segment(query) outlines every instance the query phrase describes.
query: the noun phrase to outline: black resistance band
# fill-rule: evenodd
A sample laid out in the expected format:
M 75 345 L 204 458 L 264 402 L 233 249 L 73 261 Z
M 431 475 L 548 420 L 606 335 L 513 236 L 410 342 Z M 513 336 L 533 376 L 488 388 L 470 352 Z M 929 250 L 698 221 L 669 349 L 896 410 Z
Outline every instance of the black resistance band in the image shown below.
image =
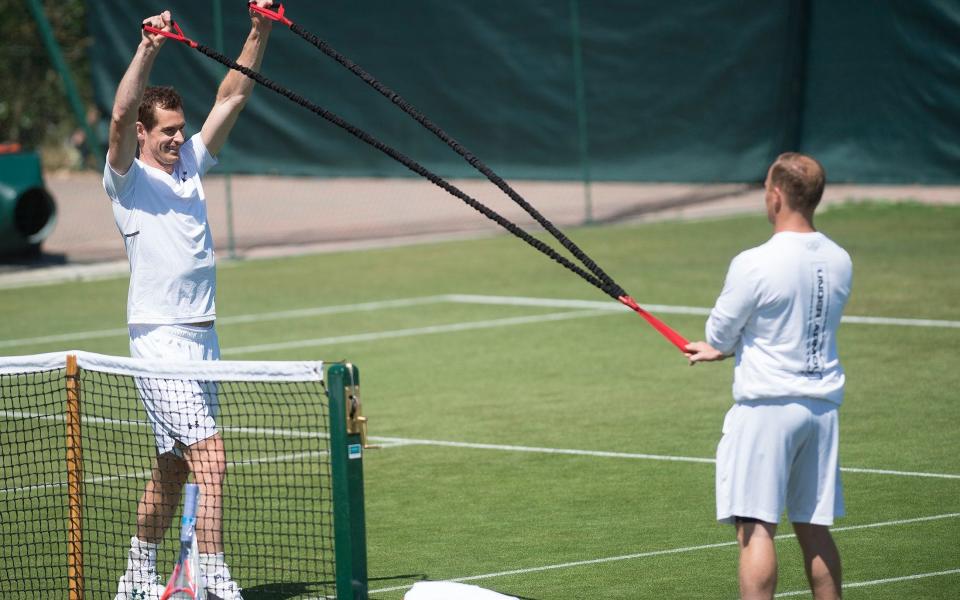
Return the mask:
M 588 256 L 538 211 L 527 202 L 500 177 L 471 153 L 394 92 L 382 84 L 361 68 L 314 35 L 295 24 L 284 16 L 284 8 L 282 4 L 273 11 L 250 3 L 249 8 L 272 20 L 285 24 L 293 31 L 355 74 L 434 134 L 502 190 L 538 222 L 592 272 L 585 271 L 515 224 L 408 157 L 330 111 L 316 105 L 295 93 L 208 47 L 186 38 L 177 24 L 172 22 L 173 32 L 145 25 L 143 29 L 184 43 L 222 64 L 245 75 L 258 83 L 300 105 L 379 150 L 462 201 L 567 269 L 636 312 L 683 352 L 688 342 L 678 333 L 641 307 Z

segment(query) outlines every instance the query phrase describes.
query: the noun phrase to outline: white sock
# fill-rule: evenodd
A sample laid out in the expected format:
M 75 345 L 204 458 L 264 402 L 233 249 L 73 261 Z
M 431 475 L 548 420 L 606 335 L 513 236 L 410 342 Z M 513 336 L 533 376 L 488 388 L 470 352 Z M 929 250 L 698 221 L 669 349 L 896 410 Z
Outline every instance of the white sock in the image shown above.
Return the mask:
M 135 536 L 131 538 L 131 545 L 129 555 L 131 568 L 141 569 L 145 567 L 149 569 L 156 570 L 156 561 L 158 544 L 143 541 Z
M 205 576 L 207 586 L 215 588 L 220 584 L 228 582 L 232 579 L 228 568 L 225 562 L 224 552 L 207 554 L 201 552 L 199 556 L 201 568 Z

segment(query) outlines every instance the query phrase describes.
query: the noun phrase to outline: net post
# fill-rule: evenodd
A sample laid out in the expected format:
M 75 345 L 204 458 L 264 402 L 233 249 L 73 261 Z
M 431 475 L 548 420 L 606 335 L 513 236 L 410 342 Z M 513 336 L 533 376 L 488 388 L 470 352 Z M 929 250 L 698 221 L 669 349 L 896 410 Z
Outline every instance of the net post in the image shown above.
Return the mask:
M 364 447 L 365 428 L 360 415 L 359 390 L 359 371 L 354 365 L 347 363 L 330 366 L 327 373 L 330 410 L 331 455 L 333 482 L 336 587 L 338 600 L 368 600 L 368 591 L 362 454 Z
M 67 355 L 66 360 L 65 378 L 66 394 L 66 454 L 68 513 L 67 551 L 68 573 L 68 600 L 83 600 L 84 594 L 82 495 L 83 470 L 81 436 L 81 417 L 80 410 L 81 392 L 79 382 L 79 372 L 76 355 Z

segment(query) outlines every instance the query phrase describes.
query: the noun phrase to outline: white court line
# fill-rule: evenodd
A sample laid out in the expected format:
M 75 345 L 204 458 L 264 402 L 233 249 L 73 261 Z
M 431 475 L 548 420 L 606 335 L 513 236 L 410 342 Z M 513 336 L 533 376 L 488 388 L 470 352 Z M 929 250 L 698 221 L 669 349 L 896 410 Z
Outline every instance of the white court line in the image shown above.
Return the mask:
M 34 419 L 63 422 L 65 419 L 65 414 L 53 414 L 29 412 L 12 410 L 0 410 L 0 418 L 21 419 Z M 121 425 L 146 426 L 149 424 L 145 421 L 125 420 L 99 417 L 83 416 L 82 422 L 87 423 Z
M 235 468 L 287 462 L 311 458 L 317 458 L 328 455 L 329 451 L 319 450 L 266 457 L 234 461 L 227 461 L 228 468 Z M 147 479 L 151 474 L 151 470 L 143 470 L 134 472 L 83 478 L 85 484 L 95 484 L 133 478 L 134 479 Z M 66 482 L 51 482 L 53 483 L 37 484 L 12 488 L 0 488 L 0 494 L 25 492 L 66 487 Z M 381 445 L 381 449 L 404 445 L 398 444 Z
M 538 315 L 456 323 L 358 334 L 298 340 L 293 341 L 236 347 L 223 350 L 223 354 L 229 356 L 289 349 L 315 347 L 337 344 L 376 341 L 407 337 L 511 326 L 610 315 L 611 311 L 592 309 L 593 310 L 569 311 Z
M 708 458 L 618 452 L 519 446 L 434 440 L 371 436 L 369 440 L 380 442 L 411 446 L 419 445 L 518 452 L 581 456 L 636 459 L 678 462 L 705 463 L 713 464 L 716 460 Z
M 270 428 L 238 427 L 222 427 L 225 432 L 247 433 L 292 438 L 329 438 L 329 433 Z M 326 455 L 328 451 L 311 451 L 307 452 L 238 461 L 228 461 L 228 466 L 239 467 L 282 462 Z M 56 415 L 18 411 L 0 410 L 0 418 L 35 419 L 58 422 L 64 422 L 64 415 Z M 114 475 L 84 478 L 85 483 L 94 484 L 129 478 L 142 479 L 150 476 L 150 470 L 124 473 Z M 96 417 L 82 417 L 82 423 L 125 425 L 148 428 L 150 423 L 144 421 L 124 420 Z M 11 488 L 0 488 L 0 494 L 23 492 L 65 487 L 66 482 L 54 482 Z M 403 440 L 395 442 L 385 440 L 382 444 L 383 448 L 404 445 Z
M 643 558 L 692 552 L 703 550 L 737 546 L 737 541 L 725 542 L 658 550 L 617 556 L 547 565 L 448 579 L 443 581 L 462 582 L 480 580 L 515 575 L 521 575 L 540 572 L 594 565 Z M 947 513 L 939 515 L 872 523 L 854 526 L 831 528 L 831 533 L 839 533 L 864 529 L 903 525 L 947 519 L 960 517 L 960 513 Z M 367 593 L 373 594 L 409 589 L 413 584 L 371 590 Z M 776 537 L 777 542 L 796 537 L 793 533 Z
M 604 301 L 456 294 L 430 296 L 311 308 L 259 313 L 220 318 L 217 323 L 224 325 L 261 322 L 394 308 L 449 302 L 454 303 L 517 306 L 592 309 L 616 312 L 626 312 L 631 310 L 623 305 L 610 300 Z M 125 336 L 129 333 L 126 327 L 6 340 L 0 340 L 0 348 Z M 905 318 L 895 318 L 860 316 L 843 316 L 843 323 L 944 328 L 960 328 L 960 321 Z M 710 308 L 666 305 L 642 304 L 649 311 L 667 314 L 709 315 Z
M 578 561 L 520 569 L 509 570 L 492 573 L 455 578 L 443 580 L 453 582 L 463 582 L 494 578 L 513 575 L 521 575 L 539 572 L 585 566 L 672 554 L 678 554 L 702 550 L 732 546 L 736 545 L 737 541 L 734 541 L 646 552 L 626 555 Z M 409 589 L 413 584 L 369 590 L 369 594 L 381 593 Z
M 228 461 L 226 466 L 233 468 L 275 463 L 287 462 L 307 458 L 326 456 L 328 451 L 311 451 L 305 452 L 238 461 Z M 145 479 L 151 476 L 151 470 L 143 470 L 127 473 L 120 473 L 113 475 L 106 475 L 94 477 L 84 477 L 84 484 L 96 484 L 127 479 Z M 66 487 L 67 482 L 49 482 L 51 483 L 37 484 L 12 488 L 0 488 L 0 494 L 30 492 L 40 490 L 53 489 Z
M 511 306 L 593 309 L 604 310 L 615 312 L 633 312 L 630 308 L 618 302 L 611 300 L 600 301 L 588 300 L 503 296 L 457 294 L 450 294 L 444 297 L 446 301 L 456 303 Z M 647 310 L 668 314 L 709 315 L 710 308 L 682 306 L 641 304 Z
M 879 469 L 848 467 L 842 467 L 841 471 L 845 472 L 869 474 L 894 475 L 901 476 L 928 477 L 946 479 L 960 479 L 960 475 L 952 474 L 921 472 L 903 471 Z
M 485 449 L 608 457 L 707 463 L 714 463 L 712 459 L 644 454 L 500 445 L 384 437 L 374 437 L 370 440 L 385 443 L 386 447 L 408 445 L 428 445 L 477 449 Z M 449 581 L 461 582 L 568 568 L 663 555 L 684 553 L 707 549 L 732 546 L 737 542 L 718 543 L 661 550 L 514 570 L 456 578 Z M 940 515 L 833 528 L 834 533 L 946 519 L 960 517 L 960 513 L 948 513 Z M 325 455 L 327 451 L 313 451 L 273 457 L 228 462 L 230 466 L 239 467 L 280 462 Z M 844 585 L 844 587 L 859 587 L 930 576 L 951 574 L 956 571 L 948 571 Z M 149 470 L 133 473 L 84 479 L 86 483 L 97 483 L 127 478 L 145 478 L 149 476 Z M 65 483 L 28 486 L 14 489 L 0 489 L 0 493 L 6 493 L 65 486 Z M 305 433 L 279 429 L 233 428 L 241 432 L 266 431 L 276 435 L 285 435 L 292 433 L 300 435 Z M 938 476 L 934 474 L 859 469 L 858 471 L 888 474 L 906 474 L 924 476 Z M 13 412 L 20 416 L 37 416 L 45 418 L 62 420 L 62 416 L 52 415 L 30 415 L 18 411 L 2 411 L 2 415 Z M 408 589 L 410 585 L 371 590 L 369 594 Z M 778 541 L 796 536 L 792 534 L 778 537 Z M 780 595 L 796 595 L 808 592 L 787 592 Z M 90 418 L 98 422 L 108 422 L 108 419 Z M 145 423 L 121 421 L 130 424 L 145 425 Z M 960 478 L 955 475 L 947 475 L 948 478 Z
M 270 457 L 266 457 L 227 462 L 228 468 L 234 468 L 286 462 L 312 458 L 317 458 L 328 455 L 328 451 L 321 450 L 287 454 Z M 150 469 L 135 472 L 84 478 L 84 484 L 95 484 L 133 478 L 134 479 L 147 479 L 151 473 Z M 53 483 L 37 484 L 12 488 L 0 488 L 0 494 L 15 493 L 66 487 L 66 482 L 51 482 Z M 402 444 L 385 445 L 381 448 L 387 448 Z
M 405 307 L 444 302 L 447 297 L 440 295 L 342 305 L 318 307 L 232 316 L 217 319 L 218 324 L 226 325 L 242 323 L 255 323 L 286 319 L 290 319 L 356 312 L 372 311 L 381 309 Z M 128 336 L 129 332 L 128 328 L 114 328 L 65 334 L 6 340 L 0 340 L 0 348 L 46 343 L 104 338 L 118 336 Z
M 446 296 L 447 301 L 472 304 L 549 307 L 558 308 L 592 308 L 616 311 L 631 311 L 627 306 L 611 301 L 599 301 L 500 296 L 452 294 Z M 843 316 L 842 323 L 923 327 L 960 328 L 960 321 L 908 318 L 897 318 L 858 316 Z M 666 314 L 709 315 L 711 308 L 669 305 L 641 304 L 648 311 Z
M 842 589 L 847 589 L 864 587 L 922 579 L 932 577 L 952 575 L 960 574 L 960 568 L 948 570 L 916 574 L 875 580 L 859 582 L 846 583 L 842 584 Z M 775 594 L 775 597 L 802 596 L 811 594 L 809 589 Z
M 871 317 L 861 316 L 844 316 L 840 321 L 844 323 L 869 324 L 919 327 L 940 328 L 960 328 L 960 321 L 924 319 Z
M 220 428 L 224 431 L 229 432 L 246 433 L 266 435 L 275 435 L 281 437 L 306 438 L 329 438 L 329 433 L 286 429 L 251 427 L 226 426 Z M 34 419 L 63 422 L 66 417 L 62 414 L 52 414 L 21 411 L 0 410 L 0 418 L 21 419 Z M 82 422 L 88 424 L 127 425 L 138 427 L 150 427 L 149 423 L 144 420 L 126 420 L 102 417 L 82 416 Z
M 473 449 L 569 455 L 650 460 L 714 464 L 716 460 L 711 458 L 600 451 L 519 446 L 434 440 L 370 436 L 370 440 L 405 445 L 419 445 L 452 447 Z M 937 473 L 851 467 L 841 467 L 841 471 L 854 473 L 875 474 L 934 478 L 939 479 L 955 479 L 960 480 L 960 474 Z
M 5 340 L 0 340 L 0 348 L 5 348 L 57 342 L 88 340 L 112 337 L 127 336 L 130 331 L 126 328 L 109 329 L 86 331 L 64 334 Z
M 139 472 L 124 473 L 108 476 L 88 477 L 84 477 L 83 484 L 95 484 L 132 478 L 135 479 L 146 479 L 152 474 L 150 470 L 137 471 Z M 34 491 L 63 488 L 67 486 L 67 482 L 49 482 L 51 483 L 35 484 L 10 488 L 0 488 L 0 494 L 30 493 Z
M 371 436 L 369 440 L 392 446 L 411 446 L 418 445 L 501 451 L 612 458 L 714 464 L 716 460 L 711 458 L 590 450 L 523 446 L 393 437 Z M 919 477 L 942 479 L 960 479 L 960 474 L 938 473 L 852 467 L 842 467 L 840 471 L 853 473 Z M 223 427 L 223 431 L 287 437 L 330 437 L 325 433 L 273 428 Z M 0 410 L 0 418 L 36 418 L 63 421 L 64 415 L 51 415 L 18 411 L 8 411 Z M 82 421 L 103 424 L 125 424 L 143 427 L 148 427 L 147 421 L 130 421 L 93 417 L 84 417 Z

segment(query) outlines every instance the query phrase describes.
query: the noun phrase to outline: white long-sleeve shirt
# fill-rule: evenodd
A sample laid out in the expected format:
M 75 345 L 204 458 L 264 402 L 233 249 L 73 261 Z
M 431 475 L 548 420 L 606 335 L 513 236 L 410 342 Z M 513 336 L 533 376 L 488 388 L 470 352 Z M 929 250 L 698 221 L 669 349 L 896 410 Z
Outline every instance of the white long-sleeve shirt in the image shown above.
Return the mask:
M 741 253 L 731 261 L 722 292 L 706 323 L 706 342 L 724 353 L 735 351 L 733 397 L 736 402 L 771 398 L 800 397 L 828 400 L 839 405 L 843 399 L 845 376 L 837 353 L 836 334 L 851 289 L 852 263 L 846 251 L 821 233 L 780 232 L 763 244 Z
M 114 172 L 107 161 L 102 182 L 112 203 L 115 220 L 126 246 L 131 274 L 128 295 L 127 316 L 129 324 L 171 324 L 215 320 L 216 275 L 213 242 L 207 218 L 207 204 L 200 178 L 218 161 L 207 151 L 200 134 L 196 134 L 181 146 L 179 159 L 172 175 L 135 159 L 125 175 Z

